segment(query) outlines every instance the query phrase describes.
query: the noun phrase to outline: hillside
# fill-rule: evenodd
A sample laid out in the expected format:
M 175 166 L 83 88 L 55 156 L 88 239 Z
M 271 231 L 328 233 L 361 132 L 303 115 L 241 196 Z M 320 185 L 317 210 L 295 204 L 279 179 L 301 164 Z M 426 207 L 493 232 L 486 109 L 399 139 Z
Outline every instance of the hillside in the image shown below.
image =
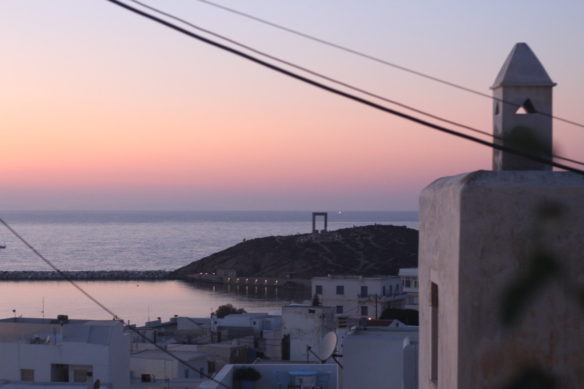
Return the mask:
M 238 276 L 277 277 L 308 278 L 330 274 L 345 274 L 368 275 L 397 274 L 400 267 L 417 267 L 418 231 L 404 227 L 381 225 L 372 225 L 344 229 L 316 234 L 303 234 L 287 236 L 273 236 L 248 240 L 199 260 L 176 270 L 172 275 L 178 277 L 185 277 L 193 273 L 213 273 L 220 269 L 233 269 L 237 271 Z

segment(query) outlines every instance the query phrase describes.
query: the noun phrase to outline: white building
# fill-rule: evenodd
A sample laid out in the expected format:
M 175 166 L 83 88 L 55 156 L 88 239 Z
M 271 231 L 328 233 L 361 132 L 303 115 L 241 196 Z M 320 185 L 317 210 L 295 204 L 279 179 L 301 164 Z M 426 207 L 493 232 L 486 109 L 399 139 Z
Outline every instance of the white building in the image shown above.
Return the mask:
M 132 344 L 144 342 L 142 336 L 146 337 L 152 341 L 158 343 L 170 344 L 174 343 L 191 344 L 196 344 L 209 343 L 211 340 L 211 322 L 210 318 L 198 318 L 175 316 L 164 322 L 161 318 L 145 323 L 145 326 L 135 328 L 142 335 L 132 332 Z
M 418 268 L 401 268 L 398 274 L 401 279 L 402 283 L 402 289 L 405 294 L 405 299 L 404 308 L 418 310 L 419 308 L 419 298 L 418 275 Z
M 196 345 L 196 350 L 206 355 L 208 359 L 208 372 L 212 374 L 220 370 L 224 366 L 228 364 L 239 363 L 248 363 L 248 347 L 239 344 L 239 341 L 232 341 L 234 342 L 213 343 L 200 345 Z
M 77 320 L 69 321 L 66 316 L 61 316 L 58 320 L 26 318 L 13 318 L 0 320 L 0 379 L 41 387 L 51 385 L 67 384 L 71 387 L 85 388 L 88 381 L 93 382 L 99 380 L 102 387 L 114 389 L 130 388 L 129 369 L 129 360 L 130 346 L 129 337 L 123 332 L 123 324 L 118 321 L 89 321 Z
M 313 277 L 311 281 L 312 287 L 312 296 L 317 295 L 321 304 L 325 306 L 331 306 L 335 308 L 335 313 L 353 317 L 378 318 L 385 307 L 401 308 L 404 301 L 404 296 L 402 291 L 400 278 L 396 276 L 385 276 L 371 277 L 338 275 L 338 276 L 330 275 L 326 277 Z
M 222 318 L 218 318 L 213 313 L 211 316 L 211 331 L 218 332 L 220 328 L 235 327 L 243 327 L 252 328 L 254 332 L 259 334 L 263 329 L 272 329 L 281 327 L 281 315 L 272 315 L 265 313 L 243 313 L 239 314 L 229 314 Z
M 257 343 L 257 349 L 263 352 L 268 359 L 275 360 L 281 359 L 282 318 L 282 314 L 277 314 L 273 315 L 265 313 L 243 313 L 239 314 L 230 314 L 220 319 L 214 315 L 211 316 L 211 330 L 216 340 L 227 340 L 236 336 L 238 332 L 242 335 L 252 334 Z
M 145 350 L 132 354 L 130 358 L 130 367 L 132 378 L 132 387 L 137 388 L 146 387 L 150 389 L 157 388 L 179 387 L 184 389 L 193 388 L 197 388 L 202 381 L 208 376 L 207 367 L 207 356 L 202 353 L 190 350 L 185 350 L 169 347 L 168 350 L 175 356 L 186 362 L 191 368 L 186 366 L 180 362 L 174 357 L 158 349 Z M 190 345 L 192 348 L 197 346 Z
M 237 387 L 238 382 L 233 379 L 234 371 L 240 367 L 254 367 L 262 376 L 256 383 L 256 389 L 266 389 L 295 387 L 302 389 L 314 388 L 331 389 L 345 388 L 350 389 L 366 388 L 377 389 L 417 389 L 418 351 L 418 327 L 403 326 L 371 327 L 351 331 L 343 341 L 343 356 L 339 359 L 343 367 L 334 363 L 259 363 L 251 365 L 227 365 L 215 376 L 216 382 L 206 381 L 201 384 L 200 389 L 218 389 L 226 387 Z M 297 320 L 307 313 L 304 309 L 313 309 L 306 306 L 293 305 L 285 307 L 284 323 L 291 314 Z M 315 313 L 311 313 L 315 318 L 327 311 L 327 307 L 316 307 Z
M 324 358 L 329 356 L 320 355 L 324 345 L 326 335 L 335 331 L 336 325 L 335 316 L 333 307 L 319 306 L 313 306 L 297 304 L 290 304 L 282 308 L 283 328 L 283 359 L 287 359 L 292 361 L 315 362 L 319 362 L 321 360 L 308 351 L 308 347 L 320 357 Z
M 344 337 L 342 344 L 342 380 L 344 388 L 393 389 L 417 389 L 418 385 L 417 377 L 418 373 L 418 327 L 398 326 L 389 327 L 368 327 L 352 331 Z

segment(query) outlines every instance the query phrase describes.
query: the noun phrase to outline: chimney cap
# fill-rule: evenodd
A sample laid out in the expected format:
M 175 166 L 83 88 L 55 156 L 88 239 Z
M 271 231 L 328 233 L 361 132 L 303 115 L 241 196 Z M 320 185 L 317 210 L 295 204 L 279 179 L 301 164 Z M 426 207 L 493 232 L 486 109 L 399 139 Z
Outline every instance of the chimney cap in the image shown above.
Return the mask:
M 551 79 L 543 66 L 537 57 L 526 43 L 516 43 L 505 61 L 494 82 L 492 89 L 507 86 L 547 86 L 552 87 L 556 85 Z

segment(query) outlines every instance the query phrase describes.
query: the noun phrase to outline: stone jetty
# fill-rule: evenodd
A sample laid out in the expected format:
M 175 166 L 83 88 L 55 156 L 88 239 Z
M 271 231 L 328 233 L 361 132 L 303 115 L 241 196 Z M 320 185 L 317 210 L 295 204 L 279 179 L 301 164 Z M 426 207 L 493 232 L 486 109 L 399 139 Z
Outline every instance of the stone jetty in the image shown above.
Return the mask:
M 68 279 L 78 281 L 82 280 L 93 281 L 127 281 L 150 280 L 169 280 L 176 279 L 176 277 L 171 276 L 171 272 L 159 270 L 154 270 L 150 271 L 63 271 Z M 0 281 L 43 281 L 50 280 L 59 281 L 64 279 L 62 275 L 53 271 L 0 271 Z

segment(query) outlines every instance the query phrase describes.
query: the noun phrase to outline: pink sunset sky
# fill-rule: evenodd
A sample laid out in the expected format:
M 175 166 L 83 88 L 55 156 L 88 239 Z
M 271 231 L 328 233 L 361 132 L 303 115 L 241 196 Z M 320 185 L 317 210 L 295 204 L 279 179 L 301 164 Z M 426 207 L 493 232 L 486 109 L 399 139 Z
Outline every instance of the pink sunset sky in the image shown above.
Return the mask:
M 0 39 L 3 54 L 0 63 L 0 95 L 1 153 L 0 209 L 7 210 L 126 210 L 416 210 L 420 191 L 438 177 L 491 167 L 490 150 L 323 92 L 181 35 L 103 1 L 55 0 L 6 0 L 0 6 Z M 514 43 L 527 41 L 558 86 L 554 89 L 554 114 L 584 123 L 584 51 L 582 46 L 584 5 L 582 1 L 533 2 L 282 0 L 216 0 L 222 4 L 486 93 Z M 143 0 L 194 23 L 280 57 L 404 103 L 491 132 L 491 101 L 290 35 L 193 0 Z M 554 122 L 556 152 L 584 161 L 584 129 Z

